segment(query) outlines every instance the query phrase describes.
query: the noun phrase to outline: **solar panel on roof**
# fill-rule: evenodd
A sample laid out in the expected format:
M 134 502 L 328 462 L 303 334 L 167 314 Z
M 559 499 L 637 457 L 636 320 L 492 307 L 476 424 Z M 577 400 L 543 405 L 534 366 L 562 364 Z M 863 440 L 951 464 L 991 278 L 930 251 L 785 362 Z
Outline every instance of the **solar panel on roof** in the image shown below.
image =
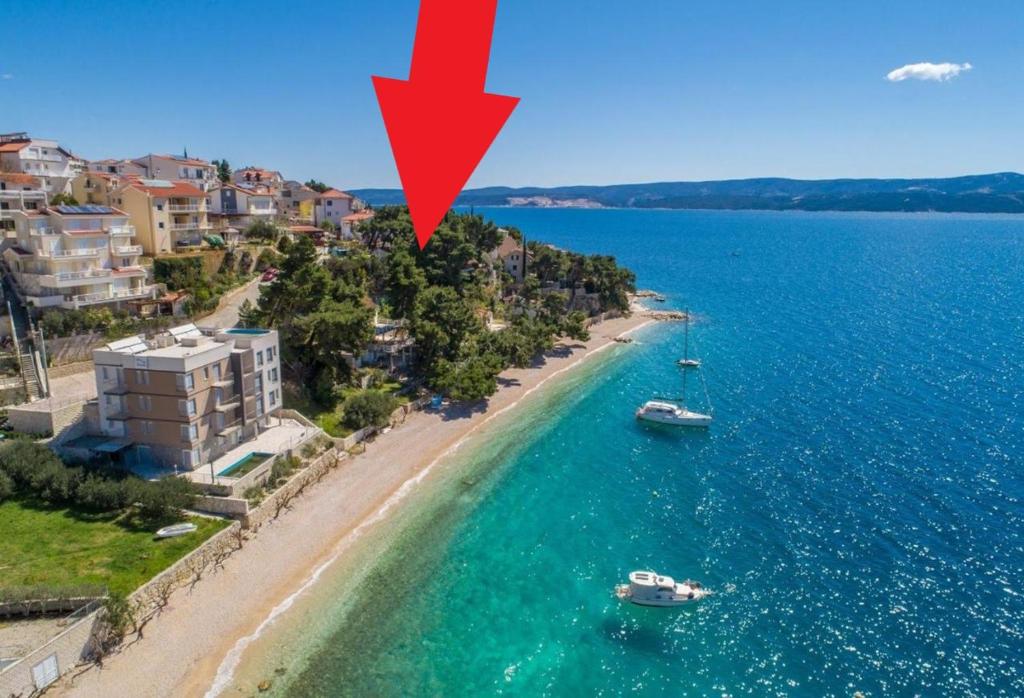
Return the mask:
M 54 208 L 58 213 L 68 215 L 99 214 L 111 214 L 115 211 L 110 207 L 94 205 L 78 205 L 74 206 L 68 205 L 61 205 Z

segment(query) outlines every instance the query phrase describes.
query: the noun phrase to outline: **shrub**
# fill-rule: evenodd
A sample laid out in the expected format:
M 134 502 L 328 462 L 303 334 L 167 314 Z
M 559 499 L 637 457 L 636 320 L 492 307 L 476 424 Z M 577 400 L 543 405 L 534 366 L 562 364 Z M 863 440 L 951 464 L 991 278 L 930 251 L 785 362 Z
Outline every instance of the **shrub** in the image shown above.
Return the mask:
M 256 262 L 256 270 L 261 272 L 270 267 L 279 267 L 283 261 L 283 257 L 271 248 L 263 248 L 258 255 Z
M 203 271 L 203 262 L 201 256 L 190 256 L 188 257 L 161 257 L 154 259 L 153 269 L 155 281 L 166 284 L 170 290 L 194 289 L 205 285 L 206 281 Z
M 14 481 L 9 475 L 3 472 L 0 472 L 0 503 L 9 499 L 14 495 Z
M 98 512 L 108 512 L 124 509 L 130 502 L 130 486 L 124 481 L 119 481 L 105 478 L 94 475 L 87 475 L 78 486 L 76 501 L 81 507 Z
M 254 222 L 246 228 L 245 233 L 246 238 L 251 239 L 256 239 L 267 242 L 272 243 L 276 242 L 280 234 L 279 228 L 268 221 L 259 220 Z
M 351 397 L 344 403 L 344 423 L 349 427 L 357 430 L 368 426 L 383 427 L 389 425 L 391 413 L 399 406 L 398 400 L 392 395 L 374 390 L 365 390 Z
M 195 492 L 191 484 L 186 479 L 175 477 L 169 477 L 153 482 L 147 482 L 139 480 L 132 480 L 130 488 L 133 500 L 138 504 L 140 513 L 142 517 L 151 521 L 159 521 L 180 518 L 182 514 L 182 510 L 191 506 L 194 500 Z

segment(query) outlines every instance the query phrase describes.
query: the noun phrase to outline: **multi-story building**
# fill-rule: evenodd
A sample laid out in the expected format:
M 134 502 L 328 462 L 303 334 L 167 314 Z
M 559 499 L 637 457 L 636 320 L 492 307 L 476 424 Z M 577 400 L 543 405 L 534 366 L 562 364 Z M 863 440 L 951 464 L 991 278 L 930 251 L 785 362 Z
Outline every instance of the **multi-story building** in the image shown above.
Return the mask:
M 194 158 L 152 154 L 131 160 L 134 164 L 144 169 L 146 178 L 157 180 L 164 180 L 183 181 L 205 192 L 218 182 L 216 168 L 209 162 Z
M 325 221 L 329 221 L 336 230 L 342 230 L 344 218 L 353 212 L 354 197 L 347 193 L 332 188 L 318 195 L 315 201 L 314 210 L 314 224 L 321 227 Z
M 90 161 L 86 163 L 86 170 L 89 172 L 102 173 L 110 175 L 146 177 L 147 173 L 146 168 L 130 160 L 124 159 L 103 159 L 105 160 Z
M 312 224 L 314 220 L 314 207 L 319 195 L 316 191 L 297 181 L 285 181 L 276 194 L 277 207 L 282 216 L 286 217 L 289 222 L 296 223 Z
M 39 178 L 42 190 L 51 195 L 67 192 L 70 181 L 85 168 L 84 162 L 52 140 L 31 138 L 27 133 L 20 132 L 0 135 L 0 171 L 28 174 Z
M 187 181 L 174 181 L 128 178 L 110 194 L 111 203 L 129 214 L 136 229 L 139 241 L 147 254 L 155 255 L 202 245 L 203 236 L 212 232 L 208 217 L 208 195 Z
M 260 429 L 269 425 L 269 417 L 281 409 L 281 379 L 277 331 L 257 329 L 201 330 L 194 325 L 185 325 L 149 340 L 139 336 L 111 343 L 93 352 L 98 398 L 99 426 L 104 435 L 120 441 L 123 448 L 134 451 L 127 455 L 128 461 L 188 470 L 207 464 L 240 443 L 257 435 Z
M 40 211 L 13 211 L 16 242 L 4 251 L 3 256 L 20 293 L 28 303 L 38 308 L 55 307 L 74 309 L 109 303 L 119 304 L 130 300 L 155 297 L 156 287 L 146 283 L 147 271 L 138 264 L 142 249 L 134 240 L 135 232 L 125 212 L 110 207 L 94 206 L 56 206 Z
M 232 174 L 232 183 L 240 185 L 251 185 L 262 184 L 274 189 L 282 187 L 284 183 L 284 179 L 280 172 L 274 171 L 270 171 L 255 167 L 242 168 L 244 169 L 235 170 Z
M 218 224 L 218 228 L 232 227 L 243 228 L 258 220 L 272 221 L 277 215 L 278 211 L 273 190 L 264 185 L 239 186 L 225 183 L 210 189 L 208 193 L 210 200 L 210 217 Z
M 71 195 L 81 204 L 89 204 L 107 206 L 116 206 L 114 193 L 127 182 L 137 178 L 133 175 L 127 175 L 89 170 L 80 174 L 72 180 L 70 187 Z
M 520 283 L 524 280 L 529 254 L 524 248 L 521 242 L 510 235 L 506 235 L 499 247 L 492 253 L 494 257 L 515 280 Z
M 41 188 L 41 182 L 34 176 L 21 173 L 0 172 L 0 227 L 0 238 L 15 229 L 12 211 L 38 211 L 44 209 L 47 204 L 47 195 Z

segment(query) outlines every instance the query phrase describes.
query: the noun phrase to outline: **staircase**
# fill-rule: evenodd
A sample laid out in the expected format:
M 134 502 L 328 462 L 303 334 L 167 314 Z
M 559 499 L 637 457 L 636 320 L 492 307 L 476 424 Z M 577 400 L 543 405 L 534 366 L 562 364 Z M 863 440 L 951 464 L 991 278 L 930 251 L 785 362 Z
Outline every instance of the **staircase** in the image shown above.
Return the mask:
M 40 384 L 32 354 L 28 353 L 23 353 L 19 355 L 19 362 L 23 380 L 25 384 L 27 398 L 30 402 L 42 398 L 42 392 Z

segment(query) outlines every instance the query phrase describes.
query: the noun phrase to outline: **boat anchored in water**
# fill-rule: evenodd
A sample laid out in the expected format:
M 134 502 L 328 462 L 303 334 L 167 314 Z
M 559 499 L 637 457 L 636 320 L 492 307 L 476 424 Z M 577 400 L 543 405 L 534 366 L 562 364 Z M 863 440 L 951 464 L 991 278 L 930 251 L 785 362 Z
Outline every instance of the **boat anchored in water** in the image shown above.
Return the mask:
M 649 571 L 632 571 L 629 576 L 629 583 L 615 586 L 615 594 L 621 600 L 644 606 L 668 607 L 683 605 L 701 600 L 712 593 L 697 582 L 688 580 L 681 583 L 677 582 L 672 578 Z
M 684 351 L 684 357 L 678 360 L 677 363 L 680 367 L 689 368 L 699 368 L 701 364 L 700 360 L 696 358 L 690 358 L 688 352 L 689 340 L 690 312 L 687 308 L 685 315 L 685 328 Z
M 656 398 L 647 402 L 637 410 L 635 414 L 637 419 L 660 424 L 672 426 L 705 428 L 710 426 L 713 418 L 710 412 L 710 399 L 708 395 L 707 387 L 703 380 L 703 376 L 698 370 L 698 375 L 704 388 L 705 397 L 709 406 L 709 413 L 705 414 L 688 409 L 686 403 L 687 375 L 690 371 L 684 371 L 682 378 L 682 396 L 678 398 Z M 689 366 L 700 368 L 700 360 L 691 360 L 687 357 L 679 361 L 680 365 Z M 696 364 L 684 364 L 683 361 L 695 361 Z M 689 315 L 687 310 L 687 329 Z

